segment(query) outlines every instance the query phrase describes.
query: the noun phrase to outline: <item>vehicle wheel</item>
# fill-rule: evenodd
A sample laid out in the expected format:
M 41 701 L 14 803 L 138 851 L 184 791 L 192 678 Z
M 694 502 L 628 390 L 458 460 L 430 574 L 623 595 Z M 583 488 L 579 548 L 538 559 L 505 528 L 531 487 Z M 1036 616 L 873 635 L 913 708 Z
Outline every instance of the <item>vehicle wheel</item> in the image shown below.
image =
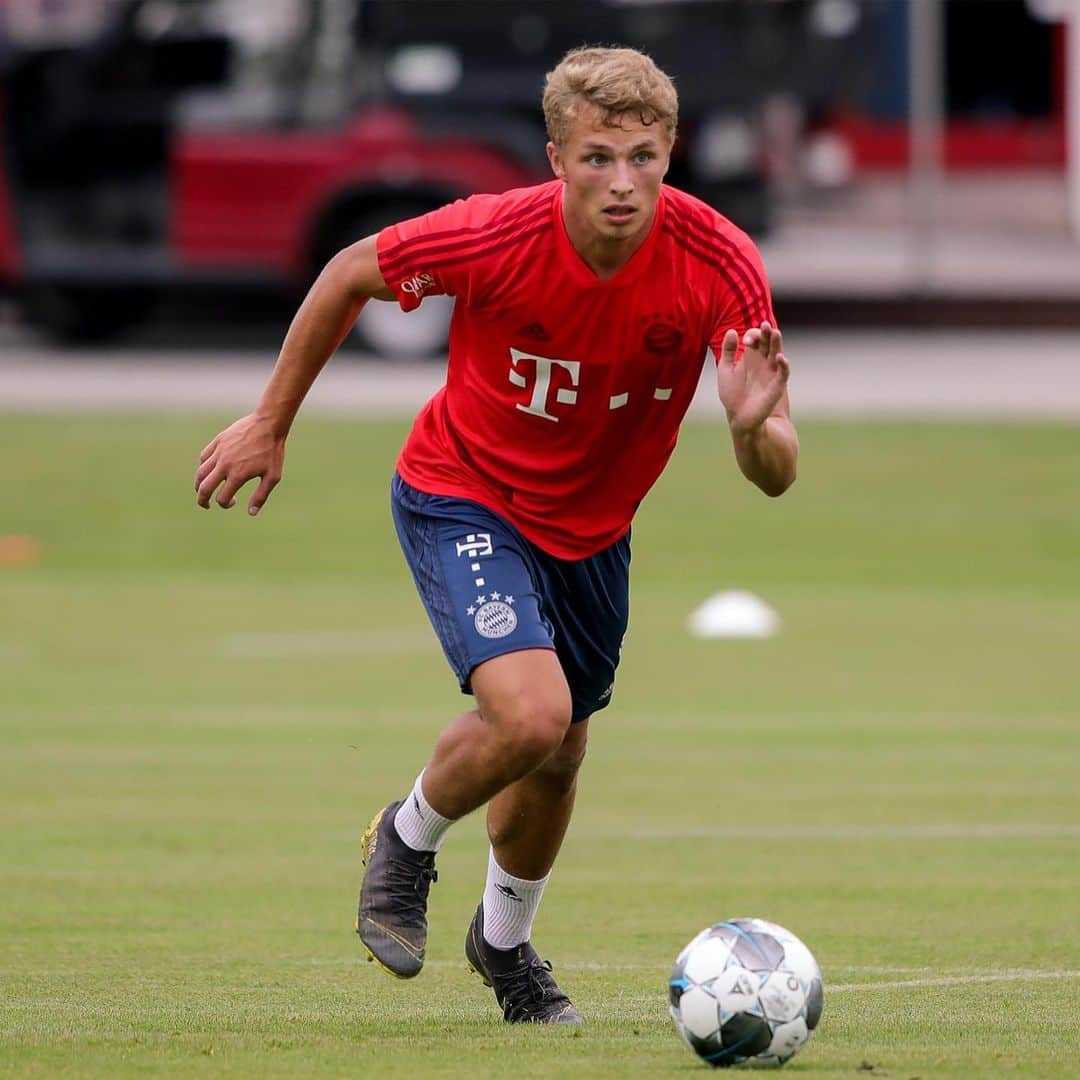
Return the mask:
M 424 359 L 443 358 L 447 352 L 449 329 L 453 308 L 453 298 L 442 296 L 427 297 L 418 308 L 408 313 L 402 311 L 396 303 L 373 300 L 366 305 L 355 325 L 350 344 L 383 357 L 399 359 Z
M 443 359 L 446 354 L 453 299 L 444 295 L 425 298 L 417 309 L 405 314 L 396 303 L 372 300 L 365 307 L 357 321 L 354 331 L 343 344 L 355 350 L 361 350 L 389 359 Z M 389 203 L 342 220 L 320 254 L 321 265 L 340 249 L 364 237 L 377 233 L 387 225 L 417 216 L 434 208 L 431 204 L 405 203 Z
M 68 345 L 89 344 L 110 339 L 144 320 L 156 301 L 156 294 L 152 289 L 99 287 L 83 285 L 48 285 L 32 286 L 23 294 L 22 315 L 28 324 L 41 330 L 58 341 Z

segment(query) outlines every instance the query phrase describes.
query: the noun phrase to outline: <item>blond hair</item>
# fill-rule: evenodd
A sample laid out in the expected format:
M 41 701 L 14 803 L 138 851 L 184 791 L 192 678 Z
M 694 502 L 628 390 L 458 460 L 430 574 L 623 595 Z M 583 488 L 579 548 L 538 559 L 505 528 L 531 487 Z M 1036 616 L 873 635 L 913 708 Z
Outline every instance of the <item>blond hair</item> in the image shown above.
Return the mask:
M 646 54 L 630 48 L 584 46 L 569 51 L 555 69 L 547 74 L 543 98 L 543 107 L 549 138 L 558 147 L 564 146 L 581 104 L 592 106 L 601 111 L 605 126 L 618 127 L 624 115 L 637 117 L 644 126 L 659 123 L 667 136 L 669 145 L 674 141 L 678 110 L 678 98 L 672 79 Z

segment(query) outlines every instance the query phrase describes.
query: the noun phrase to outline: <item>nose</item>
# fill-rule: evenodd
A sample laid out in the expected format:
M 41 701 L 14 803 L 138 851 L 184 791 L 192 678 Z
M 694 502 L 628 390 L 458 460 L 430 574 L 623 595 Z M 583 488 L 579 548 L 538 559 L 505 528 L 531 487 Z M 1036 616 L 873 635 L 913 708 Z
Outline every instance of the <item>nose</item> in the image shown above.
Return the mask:
M 616 197 L 624 199 L 630 196 L 633 190 L 633 182 L 630 168 L 627 162 L 619 160 L 616 164 L 611 179 L 611 194 Z

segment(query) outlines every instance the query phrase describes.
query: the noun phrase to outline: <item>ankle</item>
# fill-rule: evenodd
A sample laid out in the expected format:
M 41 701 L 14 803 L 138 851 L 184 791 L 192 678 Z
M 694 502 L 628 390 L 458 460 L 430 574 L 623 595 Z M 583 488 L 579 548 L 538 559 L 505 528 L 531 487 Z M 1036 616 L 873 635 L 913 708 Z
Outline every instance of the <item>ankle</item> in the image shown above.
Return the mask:
M 489 852 L 489 866 L 483 901 L 483 936 L 486 943 L 493 948 L 502 951 L 512 951 L 530 939 L 533 923 L 550 873 L 539 880 L 530 880 L 516 877 L 505 872 L 499 865 L 492 848 Z
M 447 832 L 454 821 L 441 815 L 432 808 L 425 797 L 422 782 L 425 773 L 421 772 L 414 784 L 412 791 L 401 803 L 395 815 L 393 824 L 398 836 L 408 847 L 420 852 L 437 852 L 441 846 Z

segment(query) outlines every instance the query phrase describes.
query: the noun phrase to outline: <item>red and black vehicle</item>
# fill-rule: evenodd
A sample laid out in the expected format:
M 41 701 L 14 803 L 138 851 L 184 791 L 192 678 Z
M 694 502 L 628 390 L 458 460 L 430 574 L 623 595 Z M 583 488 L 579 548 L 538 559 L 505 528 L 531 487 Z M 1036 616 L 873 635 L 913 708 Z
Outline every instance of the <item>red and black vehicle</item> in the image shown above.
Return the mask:
M 643 48 L 674 76 L 680 93 L 680 131 L 668 180 L 705 200 L 756 236 L 768 230 L 771 209 L 764 171 L 777 168 L 774 146 L 761 146 L 758 119 L 767 100 L 797 102 L 805 129 L 829 129 L 850 144 L 854 169 L 906 168 L 906 0 L 666 0 L 267 0 L 0 0 L 0 286 L 18 293 L 26 318 L 71 341 L 101 337 L 143 318 L 157 296 L 180 285 L 302 290 L 333 251 L 384 224 L 478 191 L 495 191 L 548 178 L 539 96 L 544 74 L 568 48 L 583 42 L 618 42 Z M 1060 164 L 1063 154 L 1062 31 L 1033 18 L 1030 0 L 999 0 L 992 14 L 974 0 L 946 0 L 947 106 L 946 161 L 949 168 Z M 442 348 L 449 310 L 431 302 L 405 320 L 389 305 L 367 305 L 357 335 L 376 351 L 426 353 Z M 991 44 L 1003 56 L 1018 41 L 1044 64 L 983 63 Z M 981 49 L 971 52 L 972 18 L 980 27 Z
M 753 232 L 765 229 L 768 204 L 747 107 L 761 87 L 718 76 L 723 66 L 745 68 L 734 51 L 748 19 L 759 32 L 769 27 L 750 3 L 625 4 L 616 0 L 525 2 L 414 0 L 283 0 L 265 5 L 215 0 L 81 0 L 81 20 L 63 20 L 64 3 L 0 3 L 0 283 L 17 292 L 27 319 L 70 341 L 101 338 L 141 319 L 159 294 L 183 284 L 291 287 L 300 292 L 333 251 L 384 224 L 478 191 L 496 191 L 548 178 L 539 98 L 543 75 L 566 49 L 587 40 L 616 40 L 647 48 L 680 82 L 684 134 L 674 156 L 671 181 L 705 198 Z M 433 303 L 405 321 L 386 305 L 369 305 L 358 331 L 375 350 L 423 353 L 442 347 L 448 314 Z

